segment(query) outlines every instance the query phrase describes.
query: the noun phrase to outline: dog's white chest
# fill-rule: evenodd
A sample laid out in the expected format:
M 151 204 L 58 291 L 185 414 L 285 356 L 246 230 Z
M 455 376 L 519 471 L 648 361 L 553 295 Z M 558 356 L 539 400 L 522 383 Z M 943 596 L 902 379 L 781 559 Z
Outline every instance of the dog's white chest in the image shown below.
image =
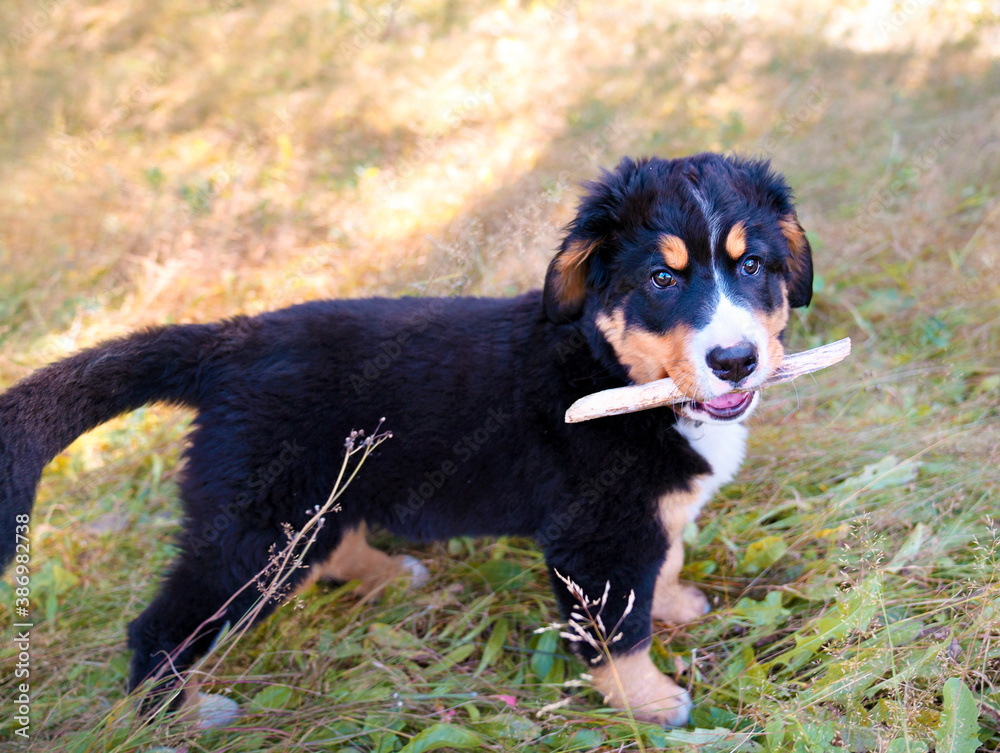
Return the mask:
M 698 477 L 699 496 L 696 502 L 688 506 L 688 518 L 692 521 L 696 518 L 702 507 L 718 490 L 722 485 L 732 480 L 745 458 L 748 430 L 741 424 L 724 424 L 696 423 L 681 418 L 674 427 L 708 463 L 713 470 L 709 475 Z

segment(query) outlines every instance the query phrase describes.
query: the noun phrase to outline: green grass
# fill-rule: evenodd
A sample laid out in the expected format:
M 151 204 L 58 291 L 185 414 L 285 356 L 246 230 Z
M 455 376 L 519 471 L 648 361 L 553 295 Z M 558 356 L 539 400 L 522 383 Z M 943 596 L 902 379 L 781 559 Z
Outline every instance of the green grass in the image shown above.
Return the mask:
M 110 0 L 59 4 L 47 16 L 30 0 L 0 6 L 0 28 L 21 34 L 0 48 L 0 388 L 81 347 L 144 325 L 256 312 L 315 297 L 402 293 L 506 295 L 537 286 L 574 204 L 573 185 L 627 154 L 675 155 L 709 149 L 768 153 L 794 186 L 820 274 L 814 304 L 791 320 L 788 346 L 794 351 L 850 335 L 856 348 L 848 363 L 772 391 L 752 425 L 749 461 L 690 531 L 685 577 L 704 586 L 716 610 L 689 626 L 657 629 L 654 657 L 695 696 L 693 727 L 667 733 L 606 709 L 579 678 L 584 669 L 553 634 L 534 631 L 558 618 L 538 552 L 528 540 L 457 540 L 419 548 L 380 534 L 379 544 L 427 562 L 433 579 L 416 593 L 391 590 L 381 601 L 359 601 L 345 588 L 314 586 L 204 666 L 208 687 L 238 700 L 247 713 L 232 728 L 200 733 L 180 718 L 142 724 L 125 695 L 125 626 L 147 604 L 168 561 L 179 512 L 174 481 L 189 414 L 159 407 L 138 411 L 80 439 L 46 470 L 32 522 L 32 739 L 23 750 L 140 751 L 162 744 L 194 751 L 420 751 L 443 745 L 513 751 L 700 749 L 708 751 L 965 751 L 1000 748 L 1000 597 L 997 513 L 1000 501 L 1000 210 L 998 19 L 996 5 L 946 2 L 886 7 L 857 3 L 702 4 L 402 2 L 389 18 L 375 4 L 287 2 L 127 4 Z M 16 696 L 12 641 L 0 645 L 0 698 Z M 0 587 L 0 625 L 13 624 L 10 575 Z M 7 703 L 0 724 L 5 745 L 15 726 Z

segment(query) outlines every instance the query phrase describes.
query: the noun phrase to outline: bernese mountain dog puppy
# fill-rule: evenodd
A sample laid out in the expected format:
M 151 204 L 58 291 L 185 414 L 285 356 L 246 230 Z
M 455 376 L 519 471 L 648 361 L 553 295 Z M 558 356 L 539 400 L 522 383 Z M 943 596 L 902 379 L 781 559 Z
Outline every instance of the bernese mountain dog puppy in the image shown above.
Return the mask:
M 177 556 L 151 604 L 129 626 L 130 688 L 189 667 L 228 622 L 234 624 L 260 596 L 254 588 L 238 591 L 268 565 L 269 553 L 326 501 L 341 465 L 347 435 L 385 419 L 393 437 L 378 447 L 343 494 L 307 556 L 314 573 L 374 590 L 395 575 L 419 572 L 411 559 L 390 557 L 366 545 L 366 526 L 376 525 L 418 542 L 467 535 L 533 536 L 542 548 L 570 643 L 610 705 L 630 708 L 638 718 L 670 725 L 686 724 L 692 704 L 687 693 L 655 667 L 649 654 L 653 619 L 682 624 L 708 611 L 709 603 L 698 589 L 680 584 L 683 527 L 743 462 L 747 432 L 742 423 L 760 401 L 757 389 L 780 365 L 789 309 L 809 304 L 812 291 L 812 256 L 785 181 L 764 160 L 703 154 L 679 159 L 628 159 L 589 185 L 545 277 L 544 288 L 511 298 L 413 298 L 316 301 L 253 317 L 153 328 L 81 352 L 30 375 L 0 397 L 0 565 L 14 557 L 15 525 L 28 519 L 43 467 L 76 437 L 119 414 L 159 400 L 196 410 L 180 486 L 184 515 Z M 572 402 L 589 393 L 670 376 L 690 399 L 678 405 L 568 425 L 563 415 Z M 298 569 L 292 579 L 304 583 L 307 569 Z

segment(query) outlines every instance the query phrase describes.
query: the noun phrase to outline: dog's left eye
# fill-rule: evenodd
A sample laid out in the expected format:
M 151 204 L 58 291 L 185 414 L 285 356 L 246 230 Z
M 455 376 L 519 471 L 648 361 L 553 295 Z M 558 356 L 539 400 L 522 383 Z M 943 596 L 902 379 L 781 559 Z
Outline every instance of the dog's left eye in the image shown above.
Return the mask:
M 676 284 L 676 278 L 669 272 L 665 270 L 659 270 L 651 274 L 651 281 L 654 286 L 658 288 L 666 288 Z
M 750 256 L 743 260 L 741 267 L 742 272 L 747 275 L 752 276 L 758 274 L 762 266 L 761 261 L 758 257 Z

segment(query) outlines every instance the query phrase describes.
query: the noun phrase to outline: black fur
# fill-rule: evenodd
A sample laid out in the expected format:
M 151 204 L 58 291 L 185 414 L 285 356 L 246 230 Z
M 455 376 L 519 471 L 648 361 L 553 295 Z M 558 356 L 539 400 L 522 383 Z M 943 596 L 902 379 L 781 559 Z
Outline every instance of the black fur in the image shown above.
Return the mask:
M 155 673 L 168 652 L 181 670 L 208 647 L 220 625 L 243 614 L 259 594 L 249 592 L 178 655 L 176 648 L 267 562 L 269 546 L 283 540 L 282 525 L 302 526 L 308 509 L 325 501 L 340 465 L 346 436 L 354 429 L 371 429 L 383 415 L 394 437 L 380 446 L 342 498 L 342 512 L 330 517 L 309 557 L 318 562 L 337 546 L 342 531 L 364 520 L 418 541 L 465 535 L 514 534 L 539 538 L 548 564 L 597 597 L 612 583 L 603 622 L 615 625 L 633 588 L 636 599 L 614 650 L 624 652 L 649 641 L 652 588 L 669 543 L 657 519 L 657 501 L 666 491 L 686 489 L 693 477 L 711 471 L 708 462 L 673 428 L 678 416 L 668 407 L 567 426 L 563 413 L 578 397 L 627 383 L 629 376 L 595 322 L 595 315 L 622 303 L 647 281 L 656 235 L 665 229 L 685 235 L 696 262 L 707 255 L 705 219 L 684 186 L 698 185 L 720 208 L 751 226 L 773 277 L 788 286 L 797 304 L 808 300 L 812 271 L 796 273 L 775 218 L 795 214 L 786 185 L 763 162 L 701 155 L 683 160 L 625 161 L 588 188 L 566 240 L 592 243 L 595 250 L 580 261 L 586 289 L 582 300 L 561 301 L 551 267 L 546 288 L 509 299 L 377 299 L 313 302 L 250 318 L 240 317 L 222 323 L 162 327 L 101 345 L 36 372 L 0 397 L 0 562 L 11 561 L 15 515 L 29 512 L 43 466 L 80 434 L 123 412 L 157 400 L 183 404 L 197 411 L 180 488 L 185 514 L 179 554 L 152 604 L 130 625 L 131 688 Z M 647 327 L 670 327 L 669 319 L 635 310 Z M 554 588 L 565 616 L 575 604 L 565 586 Z M 577 644 L 584 659 L 595 656 L 587 644 Z

